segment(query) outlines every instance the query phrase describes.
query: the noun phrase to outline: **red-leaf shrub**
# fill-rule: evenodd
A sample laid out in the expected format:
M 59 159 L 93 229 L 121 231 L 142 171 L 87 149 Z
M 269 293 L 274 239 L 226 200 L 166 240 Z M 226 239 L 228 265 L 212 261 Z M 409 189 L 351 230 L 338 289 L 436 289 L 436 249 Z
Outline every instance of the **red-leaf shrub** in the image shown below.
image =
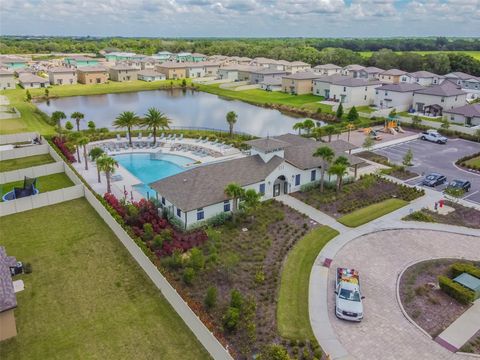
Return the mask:
M 72 163 L 76 162 L 76 160 L 74 156 L 69 149 L 66 142 L 63 138 L 58 137 L 54 137 L 52 140 L 53 142 L 66 158 L 70 163 Z

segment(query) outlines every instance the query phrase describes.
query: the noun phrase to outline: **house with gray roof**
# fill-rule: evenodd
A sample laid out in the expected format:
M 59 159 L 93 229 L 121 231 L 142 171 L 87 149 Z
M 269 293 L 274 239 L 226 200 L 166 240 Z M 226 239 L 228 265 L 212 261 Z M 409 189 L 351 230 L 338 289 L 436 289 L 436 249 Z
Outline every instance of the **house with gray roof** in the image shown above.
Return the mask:
M 51 85 L 70 85 L 77 84 L 77 74 L 76 69 L 72 68 L 65 67 L 59 66 L 61 67 L 53 67 L 48 70 L 49 80 Z
M 379 80 L 383 82 L 384 83 L 397 84 L 401 82 L 401 77 L 406 74 L 406 72 L 398 69 L 390 69 L 388 70 L 380 73 L 379 76 Z
M 416 111 L 427 115 L 442 116 L 443 110 L 446 110 L 465 105 L 467 102 L 467 93 L 461 89 L 461 85 L 459 85 L 454 81 L 447 79 L 438 85 L 432 86 L 414 91 L 413 96 L 413 107 Z
M 398 84 L 385 84 L 376 88 L 375 91 L 375 97 L 374 104 L 380 109 L 394 108 L 399 111 L 405 111 L 409 110 L 412 106 L 413 102 L 413 91 L 424 89 L 421 85 L 417 84 L 403 83 Z
M 109 78 L 113 81 L 123 82 L 137 80 L 137 75 L 141 68 L 135 66 L 129 65 L 125 63 L 120 63 L 116 65 L 111 67 L 108 69 L 109 74 Z
M 287 71 L 269 68 L 262 68 L 257 70 L 253 70 L 251 73 L 251 78 L 250 80 L 252 84 L 259 84 L 265 81 L 274 80 L 272 79 L 277 79 L 281 82 L 282 77 L 287 75 Z
M 304 72 L 299 72 L 282 77 L 282 91 L 287 93 L 299 95 L 304 94 L 308 94 L 313 92 L 313 80 L 323 76 L 318 73 L 311 71 L 302 71 Z
M 367 67 L 359 71 L 359 78 L 363 78 L 371 80 L 378 80 L 380 76 L 381 73 L 385 71 L 386 70 L 377 67 L 369 66 L 371 67 Z
M 42 88 L 49 87 L 50 85 L 49 80 L 45 78 L 29 73 L 21 73 L 19 76 L 19 83 L 21 87 L 25 89 L 34 88 Z
M 452 72 L 444 75 L 445 78 L 450 79 L 454 81 L 459 85 L 460 85 L 463 90 L 469 94 L 480 95 L 480 77 L 476 77 L 472 75 L 466 73 L 460 72 Z
M 342 69 L 341 67 L 334 64 L 320 64 L 322 65 L 318 65 L 313 68 L 313 71 L 322 75 L 328 76 L 332 75 L 341 74 Z
M 15 258 L 7 255 L 5 247 L 0 246 L 0 341 L 16 336 L 17 333 L 14 312 L 14 310 L 17 306 L 17 302 L 10 269 L 11 268 L 16 266 L 17 262 Z
M 349 76 L 355 78 L 361 77 L 360 76 L 361 71 L 365 69 L 365 67 L 361 65 L 355 64 L 345 66 L 342 70 L 342 74 L 346 76 Z
M 365 78 L 355 78 L 348 77 L 344 78 L 339 78 L 335 79 L 331 82 L 329 95 L 334 101 L 338 101 L 349 107 L 367 105 L 373 105 L 375 98 L 375 89 L 383 84 L 379 81 L 374 79 L 370 80 Z
M 151 69 L 145 69 L 147 70 L 142 70 L 138 71 L 137 76 L 137 80 L 142 80 L 148 82 L 158 81 L 165 80 L 166 78 L 165 74 L 156 71 Z
M 401 76 L 400 83 L 408 83 L 417 84 L 421 85 L 425 87 L 427 86 L 438 85 L 446 78 L 443 76 L 432 73 L 428 71 L 415 71 L 417 72 L 408 73 Z
M 291 134 L 286 134 L 280 136 L 251 140 L 246 143 L 251 146 L 250 155 L 245 157 L 202 165 L 152 183 L 148 185 L 157 192 L 163 208 L 176 218 L 187 228 L 225 212 L 231 212 L 233 204 L 231 199 L 226 196 L 224 189 L 229 183 L 236 183 L 245 189 L 253 189 L 262 195 L 262 200 L 266 200 L 288 193 L 299 191 L 301 186 L 319 180 L 319 171 L 323 164 L 321 159 L 313 156 L 313 152 L 320 146 L 330 146 L 337 156 L 343 155 L 347 157 L 355 174 L 357 166 L 363 164 L 364 160 L 346 153 L 356 147 L 344 141 L 334 141 L 330 143 L 323 143 Z
M 444 114 L 450 122 L 457 123 L 462 123 L 466 126 L 471 127 L 480 126 L 480 103 L 476 103 L 474 104 L 469 104 L 458 107 L 451 109 L 444 110 Z

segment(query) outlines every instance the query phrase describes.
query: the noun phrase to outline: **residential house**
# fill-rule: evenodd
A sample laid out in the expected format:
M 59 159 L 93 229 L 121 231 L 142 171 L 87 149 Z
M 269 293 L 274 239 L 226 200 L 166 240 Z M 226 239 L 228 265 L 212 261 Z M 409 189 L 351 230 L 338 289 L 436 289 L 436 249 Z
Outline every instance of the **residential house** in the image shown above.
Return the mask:
M 285 70 L 288 72 L 293 74 L 298 72 L 307 71 L 311 69 L 311 65 L 307 63 L 300 61 L 293 61 L 286 65 Z
M 174 61 L 179 62 L 192 62 L 193 60 L 192 54 L 189 52 L 181 52 L 175 55 L 174 56 Z
M 77 69 L 77 79 L 79 83 L 86 84 L 102 84 L 108 82 L 108 70 L 103 67 L 98 66 L 96 67 L 83 67 Z
M 139 71 L 140 70 L 136 67 L 120 64 L 122 65 L 116 65 L 110 68 L 109 69 L 109 76 L 110 80 L 114 81 L 123 82 L 128 81 L 137 80 L 137 75 Z
M 144 56 L 137 56 L 135 53 L 131 52 L 111 52 L 104 55 L 107 61 L 110 62 L 117 63 L 115 62 L 120 61 L 138 59 L 142 58 Z
M 207 61 L 207 56 L 203 54 L 199 53 L 193 53 L 191 54 L 192 60 L 190 61 L 195 62 L 203 62 Z
M 137 74 L 137 79 L 140 80 L 150 82 L 156 81 L 165 80 L 166 78 L 165 74 L 158 72 L 154 70 L 139 70 Z
M 322 76 L 317 73 L 313 72 L 297 72 L 297 73 L 285 76 L 282 79 L 282 91 L 293 94 L 299 95 L 312 93 L 313 89 L 313 80 Z
M 341 140 L 325 144 L 293 134 L 287 134 L 275 137 L 252 140 L 247 142 L 251 147 L 251 155 L 241 158 L 207 164 L 189 169 L 179 174 L 171 176 L 148 185 L 157 192 L 163 210 L 174 216 L 182 223 L 184 227 L 188 228 L 223 213 L 231 213 L 233 204 L 231 199 L 225 195 L 224 188 L 231 183 L 236 183 L 244 189 L 253 189 L 262 195 L 262 200 L 270 199 L 281 195 L 299 191 L 302 186 L 318 180 L 323 162 L 321 158 L 312 156 L 314 152 L 320 145 L 331 147 L 337 156 L 342 155 L 348 158 L 351 166 L 355 168 L 365 161 L 346 152 L 356 147 L 351 144 Z
M 139 61 L 140 65 L 140 70 L 154 70 L 156 65 L 159 61 L 152 57 L 147 57 Z
M 406 72 L 398 69 L 390 69 L 379 74 L 379 80 L 385 83 L 396 84 L 400 83 L 401 81 L 401 77 L 406 74 Z
M 19 75 L 19 83 L 21 87 L 25 89 L 34 88 L 44 88 L 50 86 L 49 81 L 48 79 L 32 74 L 28 73 L 24 73 Z
M 27 65 L 27 60 L 23 58 L 9 55 L 1 55 L 0 58 L 0 67 L 3 67 L 9 70 L 15 70 L 25 68 Z
M 476 126 L 480 126 L 480 103 L 473 104 L 469 104 L 458 107 L 451 109 L 447 109 L 443 111 L 444 116 L 446 115 L 448 120 L 455 123 L 462 123 L 466 126 L 471 127 Z
M 97 66 L 100 64 L 99 63 L 98 59 L 90 57 L 82 56 L 69 56 L 64 58 L 64 62 L 67 67 L 73 67 L 77 68 L 80 67 L 93 66 Z
M 346 76 L 350 76 L 351 77 L 356 78 L 360 77 L 360 72 L 365 69 L 365 67 L 361 65 L 355 64 L 350 64 L 352 65 L 348 65 L 342 69 L 342 74 Z
M 16 84 L 14 74 L 14 72 L 9 70 L 4 69 L 0 69 L 0 90 L 16 89 Z
M 228 66 L 221 67 L 218 69 L 217 78 L 220 79 L 227 79 L 233 81 L 246 81 L 244 80 L 250 81 L 252 72 L 257 70 L 264 69 L 256 66 L 244 65 L 230 65 Z
M 155 59 L 161 62 L 168 61 L 172 59 L 173 55 L 171 52 L 165 51 L 161 51 L 156 54 L 152 56 Z
M 5 248 L 6 247 L 0 246 L 0 341 L 2 341 L 13 337 L 17 335 L 16 323 L 15 319 L 14 310 L 17 306 L 17 302 L 12 277 L 11 268 L 14 268 L 17 264 L 17 260 L 11 256 L 7 256 Z
M 268 78 L 262 82 L 260 84 L 261 89 L 267 91 L 281 91 L 282 89 L 282 78 L 280 77 L 276 77 L 272 78 Z
M 70 85 L 77 84 L 77 74 L 75 69 L 64 67 L 54 67 L 49 69 L 48 73 L 50 85 Z
M 192 78 L 212 77 L 216 77 L 218 73 L 218 69 L 220 68 L 220 64 L 216 62 L 205 61 L 197 62 L 183 62 L 187 70 L 187 77 Z
M 408 73 L 401 76 L 400 82 L 405 83 L 416 83 L 420 85 L 425 86 L 437 85 L 441 83 L 444 79 L 444 77 L 427 71 L 418 71 L 416 72 Z
M 461 85 L 458 85 L 455 81 L 449 80 L 445 80 L 441 84 L 432 86 L 414 91 L 413 98 L 413 106 L 415 111 L 435 116 L 442 116 L 443 111 L 451 109 L 465 105 L 467 101 L 467 93 L 461 89 Z
M 444 75 L 445 78 L 450 79 L 454 81 L 459 85 L 460 85 L 463 90 L 470 94 L 480 94 L 480 77 L 476 77 L 462 72 L 452 72 Z
M 277 70 L 282 70 L 284 69 L 284 65 L 283 65 L 276 60 L 262 57 L 258 57 L 253 59 L 252 59 L 249 65 L 254 66 L 270 68 L 279 69 Z
M 333 81 L 339 79 L 337 80 L 349 78 L 351 77 L 338 73 L 331 75 L 323 75 L 313 80 L 313 88 L 312 93 L 315 95 L 321 96 L 329 100 L 331 99 L 330 92 L 330 88 Z
M 385 70 L 375 67 L 367 67 L 359 71 L 359 75 L 358 77 L 360 78 L 372 80 L 378 80 L 380 76 L 380 73 L 383 73 Z
M 245 65 L 249 65 L 252 61 L 252 59 L 248 57 L 246 57 L 232 56 L 231 58 L 230 56 L 229 63 L 232 64 Z
M 335 101 L 339 101 L 348 107 L 367 105 L 372 105 L 375 100 L 375 89 L 383 84 L 377 80 L 371 80 L 359 78 L 354 78 L 348 77 L 345 79 L 334 79 L 330 85 L 330 97 Z
M 265 81 L 271 80 L 274 79 L 279 79 L 281 84 L 281 78 L 287 74 L 288 73 L 284 70 L 279 70 L 267 68 L 262 68 L 260 69 L 251 71 L 251 80 L 250 80 L 252 84 L 259 84 Z
M 334 75 L 341 74 L 342 70 L 342 68 L 341 67 L 334 64 L 324 64 L 322 65 L 318 65 L 313 68 L 314 72 L 319 73 L 319 74 L 329 76 Z
M 375 101 L 374 103 L 379 109 L 394 108 L 399 111 L 405 111 L 409 110 L 412 106 L 413 100 L 413 91 L 424 89 L 421 85 L 417 84 L 401 83 L 399 84 L 385 84 L 375 89 Z
M 165 74 L 166 78 L 169 79 L 183 79 L 188 77 L 187 74 L 187 66 L 181 62 L 165 62 L 160 64 L 156 65 L 156 71 Z

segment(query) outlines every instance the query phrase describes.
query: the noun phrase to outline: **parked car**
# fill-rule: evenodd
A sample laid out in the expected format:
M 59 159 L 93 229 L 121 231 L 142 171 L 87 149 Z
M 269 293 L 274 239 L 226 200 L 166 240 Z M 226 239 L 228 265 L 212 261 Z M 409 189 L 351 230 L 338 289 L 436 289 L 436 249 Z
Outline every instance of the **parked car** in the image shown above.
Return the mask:
M 335 287 L 336 300 L 335 307 L 335 313 L 337 317 L 346 320 L 360 322 L 363 318 L 363 306 L 362 299 L 364 299 L 360 291 L 360 284 L 358 271 L 347 268 L 337 268 Z
M 435 186 L 444 184 L 447 180 L 447 178 L 443 175 L 436 173 L 431 173 L 425 177 L 422 183 L 422 185 L 431 187 L 435 187 Z
M 423 140 L 434 142 L 440 144 L 446 144 L 448 139 L 444 136 L 440 134 L 435 130 L 428 130 L 423 132 L 422 131 L 420 138 Z
M 471 185 L 470 181 L 458 179 L 455 179 L 449 183 L 447 187 L 447 188 L 456 189 L 461 189 L 468 193 L 469 189 L 470 191 Z

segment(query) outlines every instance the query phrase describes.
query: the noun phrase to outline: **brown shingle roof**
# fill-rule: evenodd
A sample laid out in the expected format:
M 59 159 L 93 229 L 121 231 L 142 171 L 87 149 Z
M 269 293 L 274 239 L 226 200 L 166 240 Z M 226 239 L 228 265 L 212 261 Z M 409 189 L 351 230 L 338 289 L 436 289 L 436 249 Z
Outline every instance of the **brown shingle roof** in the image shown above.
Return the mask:
M 283 77 L 284 79 L 303 80 L 311 80 L 316 79 L 322 76 L 322 75 L 319 74 L 311 71 L 301 71 L 303 72 L 298 72 L 294 74 L 288 75 Z
M 480 117 L 480 103 L 475 103 L 477 104 L 469 104 L 451 109 L 449 110 L 445 110 L 442 112 L 446 113 L 449 113 L 462 115 L 466 117 Z
M 7 256 L 5 248 L 6 247 L 0 246 L 0 313 L 16 307 L 17 303 L 10 271 L 10 267 L 16 266 L 16 258 L 9 256 Z
M 422 89 L 415 91 L 415 94 L 420 94 L 436 96 L 453 96 L 462 95 L 466 94 L 459 85 L 450 80 L 444 80 L 441 84 Z
M 424 87 L 418 84 L 401 83 L 399 84 L 386 84 L 377 88 L 377 90 L 385 90 L 395 92 L 412 92 L 417 90 L 424 89 Z
M 253 139 L 255 140 L 246 141 L 246 145 L 247 144 L 259 150 L 267 152 L 272 151 L 283 149 L 289 146 L 290 146 L 290 144 L 286 142 L 272 138 L 270 138 L 266 137 L 268 138 Z
M 399 76 L 406 74 L 406 72 L 398 69 L 390 69 L 386 71 L 385 71 L 379 74 L 382 75 Z
M 107 72 L 107 70 L 105 67 L 97 66 L 87 66 L 85 67 L 81 67 L 77 68 L 77 71 L 80 72 L 88 73 L 89 72 Z
M 50 81 L 49 80 L 39 76 L 29 73 L 21 73 L 19 77 L 19 81 L 22 83 L 47 83 Z

